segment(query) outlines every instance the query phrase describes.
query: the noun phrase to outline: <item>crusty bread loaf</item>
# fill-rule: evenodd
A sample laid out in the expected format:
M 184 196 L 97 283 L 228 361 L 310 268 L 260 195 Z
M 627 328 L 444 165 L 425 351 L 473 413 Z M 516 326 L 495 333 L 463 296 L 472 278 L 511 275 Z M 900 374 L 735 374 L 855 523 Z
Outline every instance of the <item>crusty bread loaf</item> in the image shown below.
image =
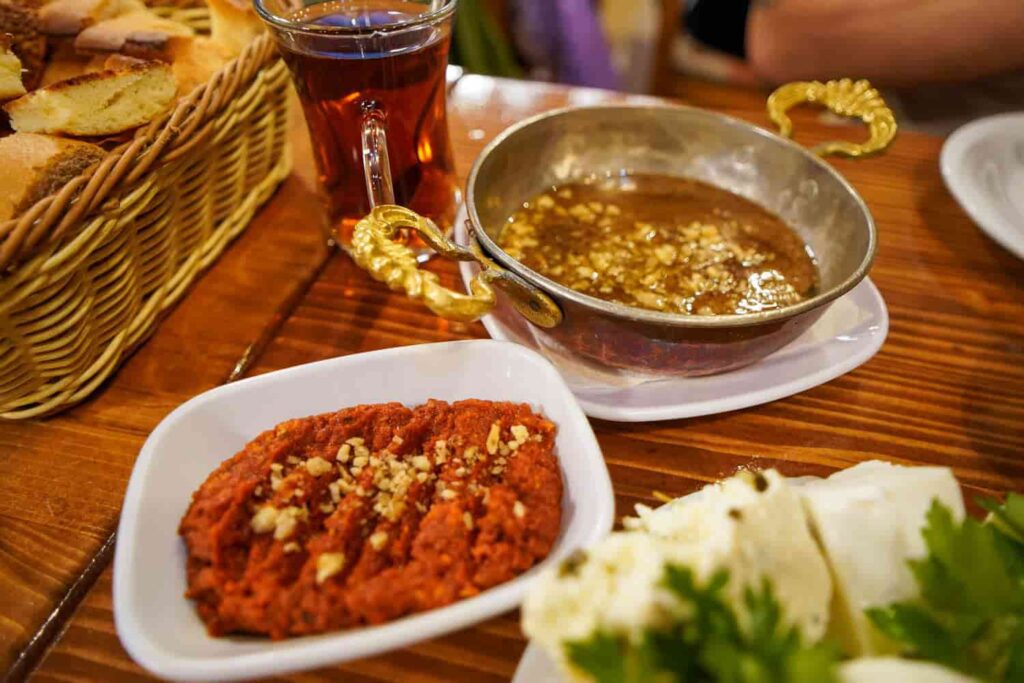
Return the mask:
M 192 38 L 175 37 L 170 40 L 167 49 L 162 57 L 171 63 L 177 86 L 178 97 L 186 95 L 200 85 L 206 82 L 221 68 L 235 56 L 230 49 L 208 37 L 199 36 Z
M 40 27 L 45 34 L 57 36 L 74 36 L 89 26 L 107 19 L 113 18 L 129 12 L 143 10 L 145 6 L 142 0 L 51 0 L 39 10 Z
M 23 71 L 22 80 L 25 88 L 30 90 L 37 86 L 42 74 L 47 45 L 45 36 L 40 32 L 38 10 L 26 0 L 0 0 L 0 34 L 9 34 L 11 38 L 11 52 L 19 58 Z
M 39 89 L 3 106 L 9 116 L 12 128 L 21 132 L 35 132 L 84 136 L 101 136 L 114 134 L 143 125 L 165 110 L 174 98 L 176 87 L 171 65 L 159 62 L 143 62 L 116 70 L 105 70 L 80 76 Z
M 20 60 L 10 49 L 11 39 L 6 33 L 0 36 L 0 101 L 11 99 L 23 95 L 26 91 L 22 79 L 22 68 Z
M 105 153 L 100 147 L 89 143 L 29 133 L 16 133 L 0 139 L 0 222 L 14 218 L 43 198 L 53 193 L 90 166 L 102 159 Z
M 210 11 L 211 27 L 211 35 L 214 41 L 219 43 L 231 51 L 233 55 L 237 55 L 264 30 L 263 24 L 254 11 L 251 0 L 206 0 Z
M 189 37 L 194 34 L 193 30 L 184 24 L 160 17 L 147 10 L 143 10 L 122 15 L 112 19 L 108 19 L 88 27 L 79 34 L 74 43 L 76 50 L 83 52 L 123 52 L 135 55 L 148 55 L 165 50 L 170 37 Z

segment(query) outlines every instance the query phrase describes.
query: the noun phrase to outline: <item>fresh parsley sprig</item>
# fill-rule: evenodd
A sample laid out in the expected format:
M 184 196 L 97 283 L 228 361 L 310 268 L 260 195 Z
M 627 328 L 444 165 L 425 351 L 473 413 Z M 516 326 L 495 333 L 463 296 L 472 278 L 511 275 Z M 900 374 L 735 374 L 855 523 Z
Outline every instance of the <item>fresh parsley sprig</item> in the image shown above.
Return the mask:
M 743 594 L 746 618 L 742 623 L 723 595 L 730 578 L 725 570 L 720 571 L 703 585 L 698 584 L 691 570 L 685 566 L 668 565 L 662 584 L 685 606 L 686 618 L 679 618 L 671 627 L 648 630 L 636 644 L 614 635 L 598 633 L 586 640 L 566 644 L 566 654 L 575 667 L 598 683 L 830 683 L 836 680 L 837 650 L 827 645 L 804 645 L 798 628 L 783 624 L 781 608 L 767 579 L 758 589 L 748 587 Z
M 991 524 L 968 518 L 958 524 L 948 509 L 935 500 L 929 510 L 923 535 L 929 553 L 923 558 L 909 562 L 921 593 L 920 598 L 866 611 L 869 617 L 880 631 L 901 644 L 905 655 L 930 660 L 988 681 L 1024 681 L 1024 541 L 1024 496 L 1010 494 L 1003 506 L 990 501 L 981 503 L 991 512 Z

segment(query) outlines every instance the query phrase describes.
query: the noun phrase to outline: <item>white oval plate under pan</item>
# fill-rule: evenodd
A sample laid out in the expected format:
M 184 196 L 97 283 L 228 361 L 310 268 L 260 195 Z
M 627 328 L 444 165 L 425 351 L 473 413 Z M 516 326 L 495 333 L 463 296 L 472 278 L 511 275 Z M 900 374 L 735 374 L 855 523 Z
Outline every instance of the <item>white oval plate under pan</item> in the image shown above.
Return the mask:
M 518 343 L 545 354 L 556 365 L 587 415 L 594 418 L 624 422 L 639 422 L 687 418 L 726 412 L 762 404 L 796 394 L 834 379 L 858 367 L 877 353 L 888 333 L 889 320 L 886 305 L 875 285 L 868 278 L 835 302 L 810 329 L 790 344 L 755 364 L 723 374 L 692 378 L 670 378 L 645 381 L 595 369 L 591 364 L 549 352 L 539 344 L 529 325 L 504 301 L 481 321 L 492 338 Z M 465 211 L 460 213 L 455 232 L 455 240 L 466 245 Z M 479 268 L 473 263 L 463 261 L 459 266 L 466 286 Z

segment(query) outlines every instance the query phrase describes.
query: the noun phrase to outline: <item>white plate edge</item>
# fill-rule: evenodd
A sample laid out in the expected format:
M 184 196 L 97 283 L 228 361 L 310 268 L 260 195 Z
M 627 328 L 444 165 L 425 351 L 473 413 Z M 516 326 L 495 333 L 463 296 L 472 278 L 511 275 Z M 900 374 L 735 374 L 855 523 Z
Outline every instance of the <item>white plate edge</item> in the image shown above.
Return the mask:
M 602 504 L 598 506 L 598 519 L 581 544 L 589 545 L 608 533 L 614 524 L 615 502 L 609 473 L 593 429 L 575 397 L 553 364 L 535 350 L 508 341 L 476 339 L 397 347 L 327 359 L 280 370 L 212 388 L 186 401 L 165 416 L 146 440 L 134 465 L 123 503 L 114 558 L 113 611 L 117 636 L 134 661 L 151 673 L 169 679 L 188 681 L 231 681 L 309 669 L 376 655 L 458 630 L 513 609 L 520 603 L 529 583 L 536 575 L 536 568 L 510 581 L 464 601 L 378 626 L 313 636 L 305 647 L 205 658 L 184 658 L 168 653 L 143 635 L 135 612 L 136 608 L 125 587 L 131 568 L 129 563 L 134 543 L 137 514 L 141 506 L 145 477 L 153 457 L 154 444 L 173 424 L 173 419 L 195 403 L 209 399 L 210 393 L 231 393 L 244 383 L 266 381 L 267 377 L 300 369 L 309 372 L 317 365 L 345 365 L 359 362 L 358 357 L 370 354 L 388 354 L 429 353 L 428 347 L 492 344 L 507 345 L 512 353 L 525 354 L 531 362 L 542 361 L 574 418 L 586 426 L 583 434 L 588 443 L 585 451 L 598 459 L 601 467 L 592 468 L 590 484 L 597 487 Z M 340 656 L 329 648 L 336 641 L 360 633 L 365 636 L 403 643 L 364 650 L 354 657 Z M 418 629 L 413 639 L 402 638 L 401 633 L 425 622 L 427 627 Z
M 984 234 L 1015 256 L 1024 260 L 1024 235 L 1014 241 L 1011 236 L 1024 231 L 1024 226 L 1016 228 L 1001 215 L 981 203 L 972 183 L 961 179 L 963 171 L 961 162 L 971 145 L 984 138 L 990 129 L 997 128 L 1006 121 L 1019 120 L 1024 124 L 1024 113 L 1016 112 L 985 117 L 968 123 L 955 130 L 943 143 L 939 160 L 940 172 L 948 191 L 968 216 Z

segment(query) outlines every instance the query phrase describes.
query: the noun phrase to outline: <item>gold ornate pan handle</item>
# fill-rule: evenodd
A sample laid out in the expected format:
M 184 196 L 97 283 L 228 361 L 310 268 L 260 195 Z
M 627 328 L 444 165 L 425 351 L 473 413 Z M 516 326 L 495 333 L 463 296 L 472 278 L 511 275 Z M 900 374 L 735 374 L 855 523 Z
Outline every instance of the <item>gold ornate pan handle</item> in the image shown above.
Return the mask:
M 898 128 L 893 113 L 877 90 L 866 80 L 843 79 L 826 82 L 796 82 L 781 86 L 768 98 L 767 105 L 769 117 L 779 128 L 781 135 L 791 138 L 793 126 L 787 111 L 795 105 L 803 103 L 815 103 L 826 107 L 838 115 L 859 118 L 869 127 L 869 140 L 863 143 L 840 141 L 824 143 L 813 148 L 814 152 L 820 156 L 836 155 L 858 157 L 883 151 L 892 141 Z
M 492 284 L 508 295 L 514 307 L 531 322 L 546 329 L 561 323 L 562 314 L 556 303 L 516 275 L 498 266 L 481 252 L 475 239 L 471 240 L 472 248 L 463 247 L 448 239 L 433 222 L 408 209 L 393 205 L 381 205 L 373 209 L 370 214 L 356 224 L 352 241 L 351 254 L 356 263 L 373 277 L 395 291 L 403 291 L 412 299 L 422 301 L 431 311 L 447 319 L 464 322 L 475 321 L 490 311 L 497 301 Z M 414 230 L 433 249 L 441 255 L 452 260 L 478 262 L 482 271 L 470 282 L 470 294 L 455 292 L 441 285 L 436 274 L 420 270 L 414 252 L 406 246 L 394 240 L 402 229 Z

